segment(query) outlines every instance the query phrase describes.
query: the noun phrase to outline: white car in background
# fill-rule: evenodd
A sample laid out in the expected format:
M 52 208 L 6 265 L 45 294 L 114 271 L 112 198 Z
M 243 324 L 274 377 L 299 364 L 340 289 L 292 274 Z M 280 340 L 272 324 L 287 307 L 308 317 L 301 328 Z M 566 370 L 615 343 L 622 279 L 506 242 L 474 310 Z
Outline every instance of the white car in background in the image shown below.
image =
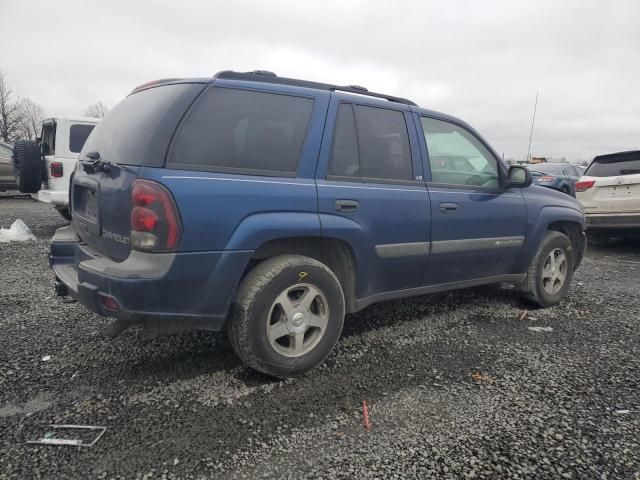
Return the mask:
M 33 198 L 52 205 L 65 219 L 70 220 L 69 203 L 69 190 L 71 175 L 75 168 L 79 153 L 89 135 L 100 119 L 87 117 L 56 117 L 44 120 L 42 125 L 41 136 L 38 142 L 25 140 L 17 141 L 14 146 L 15 175 L 18 188 L 21 192 L 31 194 Z
M 603 239 L 610 233 L 640 233 L 640 150 L 596 156 L 576 185 L 576 196 L 583 206 L 587 223 L 587 228 L 590 233 Z

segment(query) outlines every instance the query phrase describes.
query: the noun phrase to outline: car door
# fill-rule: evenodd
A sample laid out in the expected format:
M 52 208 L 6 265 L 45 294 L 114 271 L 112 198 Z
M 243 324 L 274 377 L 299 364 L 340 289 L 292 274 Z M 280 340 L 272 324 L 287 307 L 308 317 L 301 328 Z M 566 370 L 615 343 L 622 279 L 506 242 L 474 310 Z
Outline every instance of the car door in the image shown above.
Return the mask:
M 471 281 L 512 274 L 522 252 L 527 226 L 527 218 L 524 197 L 519 189 L 506 189 L 501 186 L 506 173 L 497 157 L 473 131 L 466 126 L 447 119 L 416 115 L 415 119 L 424 148 L 425 172 L 430 200 L 432 220 L 431 231 L 431 253 L 425 275 L 424 284 L 429 285 Z
M 316 176 L 322 236 L 342 240 L 350 245 L 356 257 L 356 297 L 361 299 L 385 292 L 403 290 L 419 286 L 428 256 L 430 217 L 429 199 L 424 183 L 417 136 L 408 107 L 402 104 L 364 98 L 354 102 L 353 97 L 334 93 L 329 108 Z

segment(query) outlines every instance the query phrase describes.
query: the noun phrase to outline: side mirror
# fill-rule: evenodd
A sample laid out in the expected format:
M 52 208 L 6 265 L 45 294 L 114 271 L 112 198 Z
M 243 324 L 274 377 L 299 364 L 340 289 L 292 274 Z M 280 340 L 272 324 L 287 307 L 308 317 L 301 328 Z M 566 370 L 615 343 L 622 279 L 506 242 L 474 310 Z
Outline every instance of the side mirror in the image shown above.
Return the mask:
M 508 172 L 508 183 L 507 187 L 512 188 L 526 188 L 532 184 L 532 177 L 531 173 L 527 168 L 520 166 L 510 166 Z

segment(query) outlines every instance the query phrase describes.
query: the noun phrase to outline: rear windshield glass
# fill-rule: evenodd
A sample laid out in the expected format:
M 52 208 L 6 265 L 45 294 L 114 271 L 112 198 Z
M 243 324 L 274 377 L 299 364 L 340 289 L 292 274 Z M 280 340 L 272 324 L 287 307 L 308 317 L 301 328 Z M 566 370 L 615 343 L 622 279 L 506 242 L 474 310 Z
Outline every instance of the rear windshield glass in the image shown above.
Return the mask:
M 69 151 L 73 153 L 79 153 L 81 150 L 87 138 L 93 129 L 94 125 L 79 125 L 72 125 L 70 128 Z
M 81 158 L 89 152 L 98 151 L 102 160 L 131 165 L 141 165 L 145 151 L 164 114 L 175 100 L 190 87 L 190 84 L 176 84 L 152 88 L 130 95 L 114 107 L 95 128 L 82 149 Z
M 596 157 L 585 173 L 584 175 L 589 176 L 601 177 L 629 175 L 636 174 L 640 174 L 640 152 L 636 152 L 634 156 L 628 154 L 623 157 L 606 157 L 600 158 Z

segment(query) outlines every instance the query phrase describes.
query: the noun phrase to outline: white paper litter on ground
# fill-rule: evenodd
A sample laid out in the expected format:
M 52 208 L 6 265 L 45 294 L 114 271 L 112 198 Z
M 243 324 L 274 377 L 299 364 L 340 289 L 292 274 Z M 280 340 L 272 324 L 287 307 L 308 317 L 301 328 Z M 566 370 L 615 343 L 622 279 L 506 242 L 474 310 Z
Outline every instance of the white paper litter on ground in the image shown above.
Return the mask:
M 21 219 L 16 219 L 13 223 L 9 229 L 4 228 L 0 228 L 0 243 L 5 243 L 13 241 L 19 241 L 36 240 L 36 238 L 29 228 Z
M 530 326 L 527 328 L 531 331 L 538 332 L 552 332 L 553 330 L 553 328 L 552 327 Z

